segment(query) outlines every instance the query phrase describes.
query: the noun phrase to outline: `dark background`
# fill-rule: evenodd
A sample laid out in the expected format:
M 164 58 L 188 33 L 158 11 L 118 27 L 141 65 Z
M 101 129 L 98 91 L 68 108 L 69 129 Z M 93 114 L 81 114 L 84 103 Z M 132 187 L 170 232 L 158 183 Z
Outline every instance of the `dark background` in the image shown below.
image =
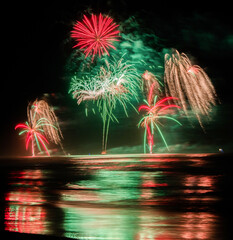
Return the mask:
M 25 149 L 23 140 L 14 129 L 17 123 L 26 121 L 26 109 L 28 103 L 47 94 L 49 101 L 55 108 L 64 137 L 63 145 L 67 152 L 74 154 L 101 153 L 101 137 L 102 131 L 101 120 L 97 116 L 85 117 L 83 105 L 77 106 L 76 101 L 68 94 L 69 82 L 64 76 L 64 67 L 73 50 L 73 44 L 70 38 L 70 32 L 76 20 L 81 20 L 82 14 L 88 12 L 109 14 L 117 22 L 121 22 L 132 16 L 139 19 L 146 28 L 150 28 L 159 39 L 158 50 L 164 48 L 175 48 L 192 56 L 196 64 L 204 68 L 214 84 L 221 103 L 214 108 L 214 116 L 211 122 L 206 127 L 205 134 L 198 125 L 193 127 L 186 123 L 182 128 L 169 133 L 169 145 L 179 145 L 180 152 L 218 152 L 219 147 L 228 152 L 232 152 L 232 71 L 233 33 L 232 12 L 231 7 L 220 3 L 206 7 L 194 2 L 188 5 L 173 3 L 155 3 L 147 1 L 113 1 L 34 1 L 30 3 L 19 2 L 7 3 L 2 7 L 1 22 L 2 56 L 1 116 L 0 155 L 31 155 Z M 108 149 L 114 149 L 108 152 L 135 152 L 142 151 L 142 131 L 138 130 L 136 125 L 139 120 L 138 115 L 132 115 L 131 119 L 122 119 L 121 124 L 112 124 L 110 129 Z

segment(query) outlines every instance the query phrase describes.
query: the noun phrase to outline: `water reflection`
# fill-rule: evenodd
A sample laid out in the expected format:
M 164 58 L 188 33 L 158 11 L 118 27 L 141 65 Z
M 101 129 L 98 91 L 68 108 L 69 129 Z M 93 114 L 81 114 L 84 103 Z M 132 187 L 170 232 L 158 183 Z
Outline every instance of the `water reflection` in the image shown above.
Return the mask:
M 215 234 L 217 218 L 214 214 L 199 212 L 175 213 L 152 209 L 139 209 L 109 208 L 87 207 L 80 207 L 71 206 L 67 207 L 63 206 L 65 213 L 64 224 L 65 236 L 72 238 L 85 239 L 91 239 L 95 235 L 94 239 L 119 239 L 124 240 L 133 239 L 137 240 L 154 239 L 158 240 L 181 239 L 217 239 Z
M 137 200 L 140 195 L 140 190 L 138 187 L 140 184 L 140 171 L 117 171 L 105 170 L 97 170 L 92 173 L 92 178 L 88 180 L 82 180 L 68 185 L 67 187 L 70 189 L 82 189 L 82 191 L 69 191 L 69 194 L 63 194 L 63 200 L 68 201 L 81 201 L 97 203 L 107 203 L 109 202 L 117 204 L 132 204 L 131 200 Z
M 188 212 L 183 214 L 182 218 L 183 224 L 181 224 L 182 230 L 181 237 L 184 239 L 217 239 L 216 227 L 219 220 L 217 216 L 213 214 L 204 212 L 197 212 L 199 213 L 192 212 Z
M 38 166 L 34 165 L 26 169 L 9 169 L 6 181 L 8 187 L 4 194 L 5 199 L 4 224 L 5 230 L 17 232 L 41 234 L 48 234 L 68 237 L 76 239 L 115 239 L 128 240 L 133 239 L 137 240 L 152 239 L 160 240 L 179 239 L 200 239 L 211 240 L 218 239 L 221 223 L 219 215 L 215 210 L 215 204 L 222 199 L 218 194 L 222 175 L 211 168 L 204 172 L 208 163 L 205 159 L 188 159 L 166 158 L 164 159 L 142 159 L 94 160 L 70 161 L 68 165 L 56 168 L 45 165 Z
M 116 208 L 118 209 L 113 208 L 83 207 L 84 208 L 72 207 L 68 208 L 64 207 L 65 215 L 64 224 L 64 228 L 66 231 L 66 236 L 69 237 L 81 239 L 88 239 L 94 236 L 96 237 L 93 239 L 119 239 L 123 240 L 134 239 L 155 239 L 155 237 L 163 236 L 164 235 L 168 236 L 169 234 L 167 230 L 169 223 L 168 221 L 173 218 L 164 213 L 158 212 L 139 209 L 139 210 L 134 209 Z M 79 230 L 77 233 L 77 227 Z
M 4 215 L 5 223 L 5 230 L 16 232 L 29 233 L 38 234 L 42 234 L 46 232 L 46 210 L 42 205 L 45 201 L 43 198 L 42 192 L 40 188 L 43 184 L 41 180 L 42 176 L 42 170 L 25 170 L 23 171 L 11 171 L 8 176 L 9 180 L 10 191 L 5 193 L 5 201 L 7 202 L 7 206 L 5 209 L 5 217 Z
M 11 205 L 5 208 L 5 230 L 16 232 L 27 233 L 39 234 L 43 234 L 46 233 L 46 221 L 45 214 L 46 216 L 46 211 L 43 207 L 39 206 L 25 206 Z

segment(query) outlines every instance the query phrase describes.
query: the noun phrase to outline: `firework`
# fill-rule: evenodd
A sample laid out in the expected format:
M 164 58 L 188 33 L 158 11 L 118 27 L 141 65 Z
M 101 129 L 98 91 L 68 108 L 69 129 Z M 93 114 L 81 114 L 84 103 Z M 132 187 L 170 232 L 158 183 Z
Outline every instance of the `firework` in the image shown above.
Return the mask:
M 84 52 L 86 57 L 92 54 L 92 60 L 97 53 L 100 56 L 106 53 L 109 55 L 108 49 L 112 48 L 116 49 L 112 43 L 115 41 L 118 41 L 119 35 L 119 31 L 115 29 L 119 26 L 113 22 L 113 19 L 107 16 L 103 17 L 101 13 L 99 16 L 92 14 L 89 20 L 85 15 L 82 22 L 77 21 L 77 22 L 74 26 L 73 30 L 71 32 L 71 37 L 75 39 L 78 43 L 73 47 L 78 47 L 81 49 L 85 49 Z
M 160 128 L 159 125 L 163 125 L 160 122 L 161 119 L 168 119 L 173 121 L 181 125 L 181 123 L 173 117 L 168 116 L 166 115 L 171 114 L 175 111 L 172 111 L 173 108 L 180 108 L 180 106 L 173 104 L 167 104 L 168 101 L 174 100 L 178 100 L 177 98 L 171 97 L 167 97 L 162 99 L 158 101 L 157 100 L 158 97 L 156 96 L 152 99 L 153 93 L 153 89 L 155 85 L 156 87 L 156 83 L 153 83 L 150 88 L 149 94 L 148 95 L 147 100 L 144 100 L 146 104 L 147 105 L 141 105 L 138 110 L 139 112 L 143 110 L 147 113 L 142 118 L 138 123 L 138 127 L 140 126 L 145 128 L 144 139 L 144 151 L 146 154 L 146 140 L 147 138 L 150 153 L 152 153 L 153 149 L 154 141 L 154 133 L 156 129 L 157 129 L 164 143 L 168 150 L 169 150 L 169 148 Z
M 127 117 L 127 106 L 129 103 L 132 107 L 131 101 L 133 98 L 137 98 L 138 78 L 137 72 L 133 65 L 129 64 L 128 62 L 124 62 L 123 57 L 119 60 L 114 59 L 111 61 L 105 60 L 101 66 L 98 72 L 92 75 L 88 74 L 82 78 L 74 77 L 72 80 L 70 91 L 77 100 L 78 105 L 82 102 L 91 100 L 96 103 L 102 119 L 103 121 L 103 133 L 102 148 L 103 152 L 106 152 L 107 142 L 110 120 L 118 122 L 117 118 L 114 114 L 115 107 L 119 104 L 124 110 Z
M 27 114 L 29 123 L 33 126 L 38 120 L 42 118 L 47 120 L 50 124 L 43 125 L 43 130 L 46 137 L 52 142 L 56 144 L 61 144 L 61 138 L 63 138 L 61 130 L 58 123 L 58 120 L 53 110 L 45 100 L 40 100 L 36 99 L 33 103 L 28 105 Z M 56 125 L 56 128 L 52 127 Z
M 216 104 L 216 100 L 217 96 L 214 87 L 211 82 L 209 78 L 202 68 L 196 65 L 192 65 L 192 64 L 188 57 L 183 53 L 179 54 L 177 50 L 172 55 L 166 54 L 165 57 L 165 75 L 164 73 L 165 90 L 166 94 L 171 96 L 175 98 L 179 98 L 179 100 L 186 115 L 188 116 L 188 106 L 190 106 L 192 111 L 194 112 L 200 124 L 203 128 L 202 120 L 201 116 L 208 116 L 212 106 Z
M 151 93 L 151 97 L 153 100 L 156 95 L 158 96 L 160 92 L 160 85 L 158 80 L 155 75 L 147 70 L 142 74 L 142 90 L 144 94 L 145 95 L 147 96 L 149 94 L 152 84 L 153 86 L 152 90 L 153 89 Z
M 33 103 L 29 103 L 27 108 L 27 112 L 28 120 L 25 124 L 20 124 L 16 125 L 15 129 L 22 128 L 23 130 L 18 134 L 20 135 L 26 133 L 26 150 L 30 142 L 31 142 L 32 151 L 32 155 L 35 156 L 35 145 L 39 149 L 37 150 L 42 151 L 41 145 L 44 149 L 49 156 L 48 147 L 45 145 L 49 143 L 48 138 L 52 142 L 56 144 L 60 144 L 63 151 L 65 153 L 61 143 L 62 134 L 59 126 L 57 118 L 52 108 L 48 104 L 45 100 L 38 100 L 36 99 Z
M 22 128 L 22 131 L 20 131 L 19 135 L 26 134 L 26 150 L 28 150 L 29 143 L 31 142 L 32 156 L 35 156 L 35 151 L 34 146 L 35 148 L 35 142 L 39 151 L 42 151 L 41 146 L 42 145 L 48 156 L 50 156 L 46 143 L 49 144 L 48 140 L 46 138 L 43 134 L 44 132 L 43 128 L 45 127 L 43 126 L 48 126 L 52 127 L 56 129 L 56 127 L 50 124 L 48 120 L 45 118 L 41 118 L 34 122 L 33 121 L 33 125 L 27 122 L 24 124 L 18 124 L 15 126 L 15 130 L 19 128 Z

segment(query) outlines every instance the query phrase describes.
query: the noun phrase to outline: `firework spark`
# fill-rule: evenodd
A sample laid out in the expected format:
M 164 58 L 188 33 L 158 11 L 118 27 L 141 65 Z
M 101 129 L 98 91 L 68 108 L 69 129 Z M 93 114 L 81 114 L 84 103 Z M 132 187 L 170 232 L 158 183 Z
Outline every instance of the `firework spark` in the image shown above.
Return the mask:
M 82 22 L 77 21 L 77 22 L 74 26 L 73 30 L 71 32 L 71 37 L 75 39 L 78 43 L 73 47 L 78 47 L 81 49 L 85 49 L 84 52 L 86 57 L 92 54 L 92 60 L 97 53 L 99 57 L 105 53 L 109 54 L 108 49 L 112 48 L 116 49 L 112 43 L 115 41 L 119 41 L 119 30 L 115 29 L 120 26 L 113 22 L 113 19 L 107 16 L 103 17 L 101 13 L 99 16 L 92 14 L 89 20 L 85 15 Z
M 19 135 L 25 134 L 26 132 L 26 150 L 28 150 L 29 143 L 31 142 L 32 156 L 35 156 L 35 151 L 34 147 L 35 142 L 39 151 L 42 151 L 41 144 L 49 157 L 50 156 L 46 143 L 49 144 L 48 140 L 46 138 L 43 134 L 44 132 L 43 128 L 45 127 L 43 126 L 48 126 L 52 127 L 56 129 L 56 127 L 50 124 L 48 120 L 44 118 L 41 118 L 32 124 L 34 125 L 32 125 L 27 122 L 24 124 L 18 124 L 15 126 L 15 130 L 19 128 L 22 128 L 22 131 L 20 131 Z
M 97 106 L 103 121 L 103 133 L 102 150 L 106 152 L 107 142 L 110 120 L 118 122 L 117 118 L 114 114 L 114 110 L 118 104 L 124 109 L 126 116 L 128 116 L 127 111 L 127 106 L 129 103 L 132 107 L 131 101 L 133 98 L 137 98 L 138 78 L 137 72 L 133 65 L 129 64 L 123 61 L 123 57 L 119 60 L 113 59 L 113 61 L 109 61 L 105 60 L 99 71 L 94 75 L 90 77 L 90 74 L 83 78 L 79 78 L 75 77 L 72 79 L 70 91 L 73 95 L 73 97 L 77 99 L 77 103 L 80 104 L 81 102 L 91 100 L 95 102 Z
M 63 138 L 61 130 L 58 123 L 58 120 L 53 110 L 45 100 L 40 100 L 36 99 L 33 103 L 28 105 L 27 113 L 28 117 L 28 120 L 31 125 L 34 125 L 38 120 L 42 118 L 47 119 L 50 124 L 43 125 L 44 134 L 45 134 L 48 139 L 52 142 L 56 144 L 61 144 L 61 138 Z M 56 125 L 56 128 L 52 127 Z
M 161 119 L 168 119 L 173 121 L 181 125 L 181 123 L 173 117 L 168 116 L 166 115 L 171 114 L 175 111 L 172 111 L 173 108 L 180 108 L 180 106 L 173 104 L 167 104 L 168 101 L 174 100 L 178 100 L 177 98 L 171 97 L 167 97 L 162 99 L 157 102 L 157 96 L 154 97 L 154 99 L 152 98 L 154 85 L 155 87 L 157 83 L 153 83 L 150 88 L 149 94 L 148 95 L 147 100 L 143 100 L 146 102 L 146 105 L 141 105 L 138 110 L 139 112 L 143 109 L 146 113 L 146 115 L 142 117 L 138 124 L 138 128 L 140 126 L 145 128 L 144 139 L 144 151 L 146 154 L 146 140 L 147 138 L 150 153 L 152 153 L 153 149 L 154 141 L 154 135 L 155 129 L 157 129 L 164 143 L 168 150 L 169 150 L 169 148 L 160 128 L 159 125 L 163 125 L 160 122 Z
M 216 105 L 216 101 L 217 95 L 215 90 L 209 78 L 202 68 L 196 65 L 192 65 L 192 64 L 188 57 L 183 53 L 180 54 L 177 50 L 172 55 L 166 54 L 165 57 L 165 75 L 164 73 L 165 90 L 166 94 L 171 96 L 175 98 L 179 98 L 183 109 L 186 115 L 188 116 L 188 106 L 190 106 L 192 110 L 195 114 L 202 128 L 204 128 L 203 126 L 201 116 L 208 116 L 211 109 L 213 105 Z
M 149 94 L 152 84 L 153 86 L 153 91 L 151 91 L 151 97 L 153 100 L 156 95 L 158 96 L 160 92 L 160 85 L 158 80 L 155 75 L 147 70 L 142 74 L 142 90 L 145 96 L 147 96 Z
M 60 144 L 63 151 L 65 153 L 61 143 L 61 137 L 63 137 L 58 123 L 57 118 L 52 108 L 48 104 L 45 100 L 38 100 L 36 99 L 33 103 L 29 103 L 27 108 L 27 112 L 28 120 L 25 124 L 20 124 L 16 125 L 15 129 L 22 128 L 23 130 L 18 134 L 20 135 L 26 133 L 26 150 L 30 142 L 32 147 L 32 155 L 35 156 L 35 143 L 39 151 L 42 151 L 41 145 L 42 145 L 47 154 L 50 155 L 47 148 L 46 144 L 49 144 L 48 138 L 52 142 L 56 144 Z

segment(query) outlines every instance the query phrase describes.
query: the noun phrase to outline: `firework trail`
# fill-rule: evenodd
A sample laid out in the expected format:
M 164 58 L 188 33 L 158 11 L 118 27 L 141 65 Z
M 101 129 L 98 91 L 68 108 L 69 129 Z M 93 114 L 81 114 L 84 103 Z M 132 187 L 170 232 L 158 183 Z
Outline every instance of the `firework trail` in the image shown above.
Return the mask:
M 45 100 L 40 100 L 36 99 L 33 103 L 29 104 L 28 105 L 27 110 L 28 120 L 31 126 L 34 126 L 39 119 L 47 119 L 47 121 L 51 124 L 44 124 L 43 127 L 43 131 L 46 137 L 52 142 L 58 145 L 59 144 L 63 152 L 65 153 L 63 147 L 61 143 L 61 140 L 63 137 L 61 130 L 58 123 L 58 120 L 54 112 L 54 111 Z
M 160 128 L 159 125 L 162 125 L 160 121 L 162 119 L 168 119 L 173 121 L 181 125 L 179 121 L 172 117 L 166 115 L 174 113 L 173 108 L 180 108 L 180 106 L 173 104 L 167 104 L 167 102 L 172 100 L 173 101 L 178 100 L 177 98 L 171 97 L 167 97 L 162 99 L 158 101 L 157 100 L 158 97 L 156 96 L 152 99 L 153 93 L 153 89 L 156 85 L 156 81 L 151 85 L 149 93 L 147 97 L 147 100 L 144 100 L 146 104 L 147 105 L 141 105 L 138 110 L 139 112 L 143 109 L 146 113 L 146 115 L 142 117 L 138 124 L 138 128 L 140 126 L 145 128 L 144 137 L 144 153 L 146 153 L 146 140 L 147 138 L 150 153 L 152 153 L 153 149 L 154 141 L 154 133 L 156 129 L 157 129 L 164 143 L 168 150 L 169 150 L 169 148 Z
M 164 77 L 165 89 L 166 95 L 171 96 L 175 98 L 179 98 L 179 100 L 186 115 L 188 116 L 188 106 L 190 106 L 192 110 L 195 114 L 202 128 L 204 129 L 201 117 L 204 116 L 208 116 L 211 109 L 213 105 L 216 105 L 216 101 L 217 95 L 211 81 L 207 75 L 201 67 L 192 64 L 188 57 L 183 53 L 180 54 L 177 50 L 172 54 L 165 54 L 165 70 Z M 174 101 L 177 102 L 177 100 Z
M 93 75 L 89 74 L 82 78 L 74 77 L 72 80 L 71 85 L 70 92 L 72 92 L 73 98 L 76 98 L 79 105 L 82 102 L 91 100 L 95 102 L 97 106 L 103 121 L 103 130 L 102 151 L 106 152 L 107 143 L 110 120 L 118 122 L 117 118 L 114 114 L 115 109 L 118 104 L 124 109 L 126 116 L 128 116 L 127 109 L 128 104 L 132 106 L 131 100 L 137 98 L 138 78 L 137 72 L 133 65 L 132 65 L 127 62 L 126 63 L 122 57 L 117 61 L 114 57 L 112 61 L 105 60 L 99 70 Z
M 42 151 L 41 146 L 42 145 L 48 156 L 50 156 L 46 143 L 49 144 L 49 143 L 45 136 L 43 135 L 44 131 L 45 130 L 43 130 L 45 126 L 48 126 L 53 128 L 56 129 L 56 127 L 50 124 L 49 120 L 45 118 L 41 118 L 36 121 L 31 122 L 27 122 L 24 124 L 18 124 L 15 126 L 15 130 L 19 128 L 22 128 L 22 131 L 18 134 L 21 135 L 26 133 L 26 150 L 28 150 L 29 143 L 31 142 L 32 156 L 35 156 L 35 152 L 34 145 L 36 142 L 36 145 L 39 151 Z
M 84 49 L 85 57 L 92 55 L 92 61 L 97 53 L 99 57 L 105 53 L 109 54 L 108 49 L 112 48 L 117 49 L 111 44 L 115 41 L 118 41 L 120 31 L 115 29 L 120 25 L 116 25 L 113 21 L 113 19 L 107 16 L 103 17 L 101 13 L 99 16 L 92 14 L 89 20 L 85 15 L 82 22 L 77 21 L 77 22 L 74 26 L 73 30 L 71 32 L 71 37 L 75 39 L 78 43 L 73 47 L 79 47 L 80 49 Z
M 49 144 L 48 138 L 52 142 L 56 144 L 60 144 L 60 145 L 64 153 L 64 150 L 61 144 L 61 140 L 62 134 L 58 124 L 57 118 L 53 110 L 46 101 L 42 100 L 38 100 L 36 99 L 33 103 L 29 103 L 27 108 L 27 112 L 28 120 L 25 124 L 17 124 L 15 128 L 16 129 L 20 128 L 24 129 L 18 134 L 20 135 L 26 133 L 26 151 L 30 142 L 31 142 L 32 152 L 32 156 L 35 156 L 35 143 L 38 149 L 38 150 L 42 152 L 41 145 L 46 152 L 49 157 L 50 155 L 46 144 Z
M 142 90 L 145 96 L 149 96 L 147 95 L 150 94 L 153 100 L 156 95 L 159 96 L 161 90 L 160 87 L 160 83 L 154 74 L 146 70 L 142 75 Z M 152 86 L 153 84 L 153 88 Z
M 52 125 L 43 125 L 45 135 L 50 141 L 56 144 L 58 144 L 61 142 L 61 138 L 63 138 L 63 136 L 60 128 L 58 122 L 58 120 L 54 112 L 54 111 L 45 100 L 40 100 L 36 99 L 33 103 L 28 105 L 27 113 L 29 122 L 33 125 L 36 121 L 42 118 L 49 120 L 47 121 Z M 55 128 L 51 126 L 56 126 L 56 128 Z

